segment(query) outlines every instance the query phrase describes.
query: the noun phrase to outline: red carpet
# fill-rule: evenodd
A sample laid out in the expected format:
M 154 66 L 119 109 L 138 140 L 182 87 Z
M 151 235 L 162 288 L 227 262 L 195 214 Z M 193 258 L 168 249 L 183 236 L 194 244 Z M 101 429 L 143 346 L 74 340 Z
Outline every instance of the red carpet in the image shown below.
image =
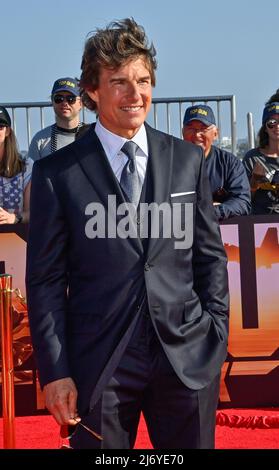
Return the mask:
M 16 417 L 16 448 L 21 449 L 56 449 L 60 447 L 63 442 L 59 435 L 59 428 L 51 416 L 34 416 L 30 417 Z M 279 443 L 279 429 L 254 429 L 232 428 L 225 426 L 216 426 L 216 449 L 278 449 Z M 248 410 L 232 409 L 234 410 L 222 410 L 227 414 L 231 414 L 245 416 L 251 416 L 255 415 L 262 416 L 274 416 L 279 415 L 279 410 L 275 409 L 261 410 L 248 409 Z M 152 448 L 148 436 L 144 420 L 142 419 L 140 425 L 135 448 L 142 449 Z M 3 423 L 1 419 L 0 426 L 0 448 L 3 448 Z

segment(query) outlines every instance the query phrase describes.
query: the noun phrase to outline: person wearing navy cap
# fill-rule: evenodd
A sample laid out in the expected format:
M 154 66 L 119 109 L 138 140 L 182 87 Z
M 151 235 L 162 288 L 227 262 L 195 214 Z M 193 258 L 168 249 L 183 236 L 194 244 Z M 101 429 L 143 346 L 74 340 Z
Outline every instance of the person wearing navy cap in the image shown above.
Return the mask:
M 80 120 L 81 101 L 80 96 L 79 84 L 77 79 L 69 77 L 64 77 L 56 80 L 53 85 L 51 93 L 51 99 L 55 115 L 56 123 L 45 128 L 36 133 L 32 139 L 27 155 L 35 161 L 40 159 L 73 142 L 80 133 L 81 129 L 85 125 Z
M 243 163 L 250 181 L 252 196 L 252 214 L 266 214 L 279 213 L 279 95 L 277 91 L 266 104 L 263 110 L 262 121 L 262 125 L 258 133 L 259 146 L 248 151 L 243 159 Z M 272 98 L 278 101 L 271 101 Z
M 206 161 L 206 166 L 212 193 L 215 212 L 219 221 L 235 216 L 250 214 L 251 207 L 250 186 L 244 168 L 240 160 L 236 156 L 229 152 L 213 145 L 214 140 L 218 139 L 218 130 L 213 110 L 208 105 L 199 104 L 186 109 L 183 122 L 183 139 L 200 146 L 203 150 Z

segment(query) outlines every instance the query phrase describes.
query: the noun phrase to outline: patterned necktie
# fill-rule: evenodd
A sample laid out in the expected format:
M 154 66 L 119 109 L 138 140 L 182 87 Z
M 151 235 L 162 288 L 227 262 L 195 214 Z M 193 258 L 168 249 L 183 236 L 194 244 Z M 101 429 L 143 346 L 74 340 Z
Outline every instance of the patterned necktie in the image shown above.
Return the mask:
M 120 150 L 128 156 L 128 160 L 123 169 L 121 175 L 120 184 L 125 193 L 128 197 L 131 202 L 137 207 L 140 197 L 142 186 L 139 176 L 136 163 L 136 152 L 138 148 L 138 145 L 132 141 L 127 141 Z

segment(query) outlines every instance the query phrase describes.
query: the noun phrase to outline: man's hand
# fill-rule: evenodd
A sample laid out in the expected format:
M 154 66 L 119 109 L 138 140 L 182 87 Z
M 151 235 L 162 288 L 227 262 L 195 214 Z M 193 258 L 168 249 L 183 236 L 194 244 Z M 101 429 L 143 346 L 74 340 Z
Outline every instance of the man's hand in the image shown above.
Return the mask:
M 59 425 L 76 425 L 80 419 L 77 414 L 77 410 L 76 406 L 77 400 L 77 390 L 73 380 L 69 377 L 61 379 L 51 382 L 44 386 L 45 399 L 47 408 L 53 416 Z

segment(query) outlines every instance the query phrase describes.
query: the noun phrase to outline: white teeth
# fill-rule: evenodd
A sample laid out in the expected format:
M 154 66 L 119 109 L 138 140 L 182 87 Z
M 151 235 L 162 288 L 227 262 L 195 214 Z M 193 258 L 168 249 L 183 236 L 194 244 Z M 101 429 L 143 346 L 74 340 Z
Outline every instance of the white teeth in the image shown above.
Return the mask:
M 136 112 L 134 111 L 138 111 L 142 108 L 139 106 L 133 106 L 129 107 L 122 107 L 121 109 L 125 111 L 131 111 Z

